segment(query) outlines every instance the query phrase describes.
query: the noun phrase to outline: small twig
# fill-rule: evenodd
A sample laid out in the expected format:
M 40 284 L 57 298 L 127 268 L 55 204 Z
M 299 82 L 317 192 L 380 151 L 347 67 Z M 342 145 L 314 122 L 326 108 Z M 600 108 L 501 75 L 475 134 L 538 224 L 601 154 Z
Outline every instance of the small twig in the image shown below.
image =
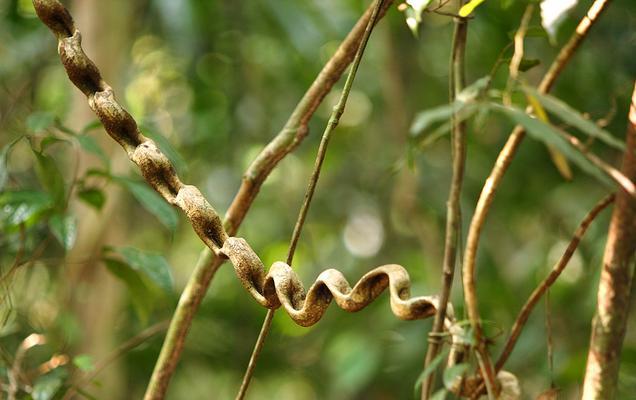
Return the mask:
M 136 335 L 125 342 L 118 347 L 106 357 L 97 363 L 91 371 L 75 379 L 63 397 L 64 400 L 73 398 L 76 392 L 81 390 L 81 388 L 90 382 L 109 365 L 114 361 L 121 357 L 136 347 L 144 343 L 154 336 L 166 330 L 169 325 L 169 321 L 165 320 L 149 327 L 140 332 Z
M 500 356 L 496 363 L 495 367 L 497 372 L 501 370 L 511 354 L 526 323 L 533 309 L 541 298 L 556 281 L 568 264 L 589 226 L 604 209 L 614 201 L 615 196 L 613 194 L 604 198 L 593 207 L 584 218 L 575 232 L 563 255 L 555 265 L 550 273 L 532 293 L 520 311 L 514 323 L 509 336 Z
M 546 339 L 547 353 L 548 371 L 550 378 L 550 385 L 551 389 L 555 389 L 554 374 L 554 355 L 553 334 L 551 312 L 550 289 L 548 288 L 545 294 L 545 319 Z
M 376 0 L 374 8 L 356 53 L 342 91 L 339 101 L 333 110 L 321 139 L 314 166 L 304 198 L 292 235 L 287 257 L 287 264 L 291 266 L 295 252 L 320 175 L 330 139 L 333 132 L 337 126 L 345 109 L 348 97 L 350 92 L 365 49 L 374 26 L 379 16 L 384 0 Z M 253 351 L 236 400 L 242 400 L 245 395 L 255 368 L 256 363 L 270 329 L 275 312 L 275 309 L 269 309 L 267 313 Z
M 521 126 L 516 126 L 498 156 L 494 166 L 482 189 L 474 214 L 469 227 L 464 255 L 463 272 L 464 295 L 469 319 L 473 328 L 477 346 L 483 346 L 483 335 L 479 313 L 478 302 L 476 290 L 475 273 L 477 251 L 482 230 L 495 195 L 504 175 L 513 159 L 519 146 L 524 138 L 525 132 Z M 561 50 L 543 78 L 538 89 L 540 93 L 548 93 L 558 77 L 588 33 L 591 27 L 597 20 L 602 11 L 606 9 L 611 0 L 596 0 L 578 25 L 574 34 Z
M 442 280 L 442 289 L 437 310 L 432 328 L 429 337 L 425 363 L 425 368 L 429 367 L 437 355 L 441 346 L 439 338 L 444 329 L 447 307 L 452 287 L 456 262 L 458 240 L 461 235 L 461 212 L 460 201 L 464 174 L 466 154 L 466 123 L 453 117 L 451 122 L 452 152 L 452 176 L 447 205 L 447 215 Z M 465 88 L 465 64 L 464 59 L 467 37 L 467 20 L 456 17 L 451 50 L 449 81 L 449 89 L 450 104 L 454 101 L 457 95 Z M 435 375 L 432 371 L 423 382 L 421 396 L 423 400 L 428 399 L 432 390 Z M 459 4 L 460 8 L 465 2 L 461 0 Z
M 530 22 L 534 9 L 534 4 L 529 4 L 526 9 L 522 17 L 520 25 L 514 36 L 514 52 L 509 65 L 509 74 L 504 95 L 504 104 L 508 106 L 512 105 L 511 95 L 513 84 L 517 80 L 520 66 L 524 55 L 524 41 L 528 26 Z

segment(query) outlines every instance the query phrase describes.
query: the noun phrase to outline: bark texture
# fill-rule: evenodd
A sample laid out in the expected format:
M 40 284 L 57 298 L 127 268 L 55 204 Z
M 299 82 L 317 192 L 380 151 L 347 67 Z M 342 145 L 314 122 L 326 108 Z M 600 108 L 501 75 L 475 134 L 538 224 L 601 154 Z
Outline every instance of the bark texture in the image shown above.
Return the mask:
M 631 295 L 631 286 L 634 269 L 636 246 L 636 202 L 626 191 L 622 190 L 617 193 L 616 202 L 610 225 L 597 296 L 597 308 L 592 324 L 592 330 L 584 383 L 583 399 L 612 399 L 617 397 L 617 385 L 621 351 L 625 333 Z M 622 166 L 622 173 L 632 180 L 636 182 L 636 86 L 635 88 L 629 113 L 625 153 Z

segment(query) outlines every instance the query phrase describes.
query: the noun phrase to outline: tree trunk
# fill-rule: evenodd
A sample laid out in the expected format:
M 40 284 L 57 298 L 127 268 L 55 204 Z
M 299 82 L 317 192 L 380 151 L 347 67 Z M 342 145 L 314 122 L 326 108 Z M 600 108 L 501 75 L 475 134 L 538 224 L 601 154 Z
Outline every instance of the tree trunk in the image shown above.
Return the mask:
M 612 399 L 617 397 L 617 385 L 621 351 L 625 333 L 631 294 L 631 285 L 634 268 L 634 257 L 636 250 L 636 201 L 621 189 L 617 194 L 616 201 L 611 220 L 597 296 L 597 309 L 592 325 L 592 331 L 584 383 L 583 399 Z M 636 182 L 636 87 L 635 87 L 629 114 L 625 153 L 621 172 Z

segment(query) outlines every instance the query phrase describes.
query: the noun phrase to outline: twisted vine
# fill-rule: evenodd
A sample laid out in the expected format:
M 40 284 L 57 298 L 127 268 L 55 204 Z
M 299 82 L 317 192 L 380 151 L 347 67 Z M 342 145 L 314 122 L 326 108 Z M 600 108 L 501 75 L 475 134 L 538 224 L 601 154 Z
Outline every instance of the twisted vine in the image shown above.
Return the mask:
M 361 278 L 352 288 L 339 270 L 331 269 L 322 272 L 307 292 L 289 265 L 277 261 L 266 274 L 262 262 L 244 239 L 228 236 L 218 214 L 196 186 L 184 184 L 178 177 L 172 164 L 153 141 L 143 135 L 134 119 L 116 100 L 112 88 L 103 80 L 97 67 L 86 55 L 81 46 L 81 35 L 74 25 L 72 17 L 64 6 L 56 0 L 33 0 L 37 15 L 58 39 L 58 51 L 63 65 L 71 82 L 86 95 L 90 107 L 103 125 L 107 133 L 124 148 L 130 158 L 139 168 L 145 180 L 169 203 L 181 209 L 186 215 L 198 236 L 216 255 L 229 258 L 241 283 L 258 303 L 270 309 L 282 306 L 296 323 L 303 326 L 310 326 L 319 321 L 333 299 L 340 308 L 350 312 L 359 311 L 374 300 L 388 287 L 392 311 L 399 318 L 405 320 L 423 319 L 434 315 L 438 305 L 436 296 L 410 297 L 410 281 L 407 271 L 399 265 L 386 265 L 373 269 Z M 452 328 L 453 338 L 458 336 L 458 329 L 451 312 L 446 319 L 446 326 Z

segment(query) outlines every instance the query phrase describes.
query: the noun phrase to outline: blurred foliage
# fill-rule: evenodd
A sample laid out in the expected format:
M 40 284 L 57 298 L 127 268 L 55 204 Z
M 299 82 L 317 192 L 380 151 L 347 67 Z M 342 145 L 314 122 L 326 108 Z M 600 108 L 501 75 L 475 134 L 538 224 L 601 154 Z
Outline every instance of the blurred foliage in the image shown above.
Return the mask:
M 54 39 L 34 15 L 30 0 L 0 0 L 0 345 L 0 392 L 9 390 L 19 353 L 24 349 L 17 376 L 29 386 L 17 398 L 58 399 L 73 381 L 102 361 L 82 348 L 90 323 L 107 316 L 86 309 L 80 316 L 72 299 L 90 297 L 95 285 L 114 284 L 120 297 L 98 299 L 116 311 L 107 323 L 114 343 L 123 343 L 150 325 L 169 318 L 203 245 L 182 218 L 143 183 L 132 164 L 116 164 L 122 150 L 110 146 L 99 124 L 76 117 L 88 108 L 67 79 L 56 55 Z M 142 126 L 173 161 L 186 182 L 198 185 L 220 213 L 228 207 L 249 162 L 281 127 L 298 100 L 368 3 L 357 0 L 295 1 L 291 0 L 203 1 L 140 0 L 114 15 L 127 21 L 127 37 L 102 59 L 120 57 L 126 61 L 113 67 L 117 74 L 105 76 Z M 373 266 L 391 262 L 406 266 L 413 280 L 413 294 L 431 294 L 439 290 L 447 190 L 450 179 L 447 84 L 452 18 L 416 9 L 425 2 L 410 1 L 405 14 L 392 7 L 373 34 L 341 124 L 333 141 L 293 266 L 307 284 L 325 267 L 337 267 L 353 282 Z M 247 398 L 256 399 L 411 399 L 422 369 L 430 321 L 404 322 L 394 319 L 384 295 L 361 313 L 347 314 L 333 307 L 316 327 L 300 328 L 281 312 L 277 314 Z M 522 303 L 560 255 L 584 213 L 610 189 L 573 163 L 573 181 L 561 178 L 542 142 L 527 138 L 502 185 L 484 231 L 478 262 L 480 306 L 497 353 Z M 619 0 L 603 15 L 558 81 L 551 98 L 539 98 L 555 125 L 581 137 L 597 155 L 617 166 L 621 150 L 611 147 L 624 137 L 627 110 L 636 71 L 636 2 Z M 543 308 L 533 314 L 506 368 L 520 378 L 526 398 L 532 398 L 556 383 L 563 398 L 576 398 L 583 371 L 609 212 L 592 226 L 570 265 L 550 293 L 555 355 L 553 376 L 548 369 Z M 217 274 L 195 320 L 168 398 L 233 398 L 265 313 L 245 292 L 228 265 Z M 283 259 L 322 130 L 338 93 L 330 95 L 311 122 L 311 135 L 269 177 L 240 230 L 267 265 Z M 478 105 L 465 113 L 470 128 L 462 223 L 466 228 L 483 182 L 528 98 L 520 87 L 512 95 L 515 107 L 509 116 L 488 112 L 507 83 L 506 63 L 491 76 L 490 91 L 473 98 Z M 509 62 L 511 41 L 526 3 L 491 0 L 478 5 L 469 24 L 467 62 L 469 83 L 489 75 L 497 61 Z M 90 399 L 141 398 L 159 350 L 162 334 L 125 354 L 115 368 L 122 390 L 114 390 L 97 377 L 79 393 Z M 522 69 L 527 86 L 536 84 L 591 2 L 579 1 L 548 40 L 537 11 L 530 25 Z M 104 281 L 87 281 L 73 274 L 68 254 L 92 232 L 115 231 L 88 255 L 90 268 L 111 272 Z M 636 319 L 632 318 L 625 342 L 620 384 L 623 394 L 636 392 Z M 460 317 L 462 300 L 459 281 L 452 298 Z M 545 137 L 547 121 L 538 121 L 537 137 Z M 416 38 L 405 21 L 417 16 Z M 83 32 L 90 22 L 78 18 L 78 26 Z M 437 379 L 453 381 L 456 370 Z M 90 56 L 104 50 L 92 47 L 86 49 Z M 602 133 L 589 133 L 601 121 Z M 444 10 L 458 10 L 453 1 Z M 80 224 L 90 217 L 95 224 Z

